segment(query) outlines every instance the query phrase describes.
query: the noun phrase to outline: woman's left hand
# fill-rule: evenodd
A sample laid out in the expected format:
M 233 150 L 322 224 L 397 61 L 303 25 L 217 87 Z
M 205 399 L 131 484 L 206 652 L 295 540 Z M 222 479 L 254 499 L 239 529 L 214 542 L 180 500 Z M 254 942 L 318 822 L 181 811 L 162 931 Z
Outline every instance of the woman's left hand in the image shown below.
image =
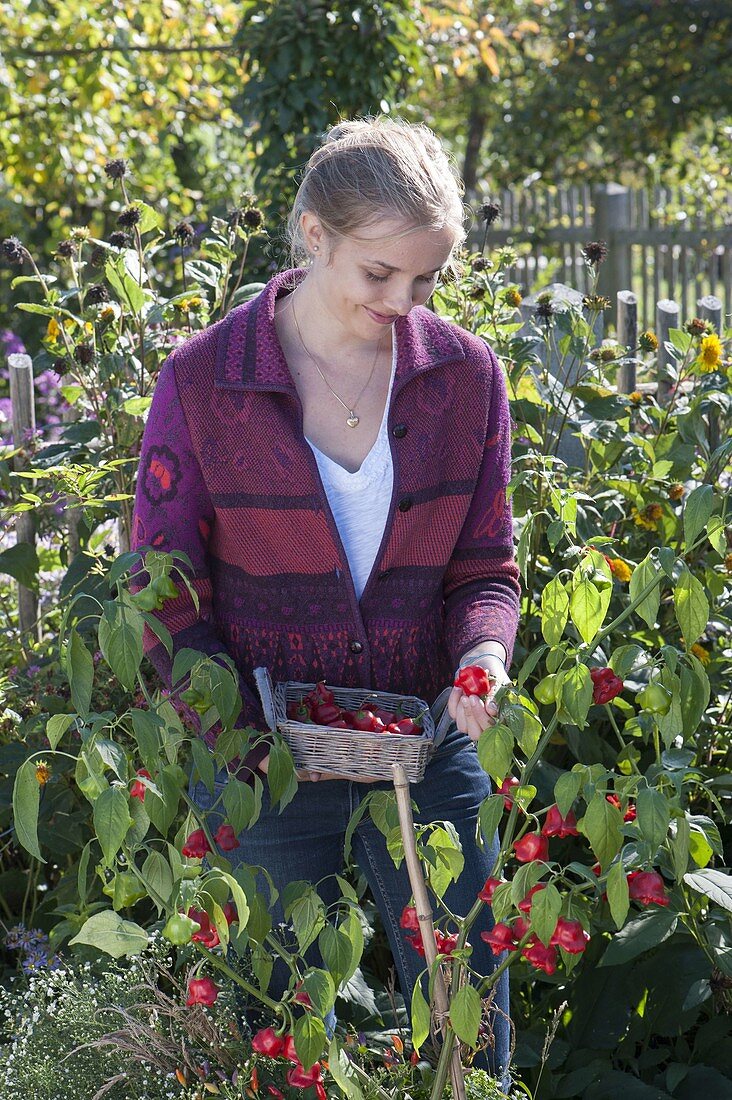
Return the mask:
M 494 700 L 494 695 L 502 685 L 510 683 L 510 679 L 500 658 L 487 654 L 470 663 L 485 669 L 492 680 L 491 689 L 485 700 L 478 696 L 468 696 L 459 687 L 454 687 L 448 699 L 447 709 L 450 716 L 456 724 L 459 731 L 468 735 L 473 741 L 477 741 L 484 729 L 495 724 L 498 713 L 498 707 Z

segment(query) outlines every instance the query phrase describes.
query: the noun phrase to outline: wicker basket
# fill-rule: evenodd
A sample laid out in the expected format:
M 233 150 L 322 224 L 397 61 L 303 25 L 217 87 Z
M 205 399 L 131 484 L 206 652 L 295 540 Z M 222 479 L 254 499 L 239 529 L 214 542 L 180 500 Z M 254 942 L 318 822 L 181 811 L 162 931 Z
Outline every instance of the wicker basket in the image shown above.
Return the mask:
M 398 763 L 402 765 L 410 782 L 417 783 L 421 781 L 434 747 L 435 727 L 428 705 L 416 697 L 398 695 L 386 692 L 370 692 L 363 688 L 341 688 L 328 685 L 333 692 L 336 703 L 343 709 L 357 710 L 365 699 L 387 710 L 394 710 L 399 703 L 404 714 L 412 718 L 422 714 L 423 734 L 418 736 L 373 733 L 298 722 L 287 718 L 287 704 L 297 701 L 314 687 L 313 683 L 283 682 L 273 687 L 267 668 L 257 668 L 254 673 L 268 723 L 273 730 L 279 731 L 290 747 L 297 766 L 315 771 L 328 772 L 357 780 L 366 778 L 392 780 L 392 765 Z

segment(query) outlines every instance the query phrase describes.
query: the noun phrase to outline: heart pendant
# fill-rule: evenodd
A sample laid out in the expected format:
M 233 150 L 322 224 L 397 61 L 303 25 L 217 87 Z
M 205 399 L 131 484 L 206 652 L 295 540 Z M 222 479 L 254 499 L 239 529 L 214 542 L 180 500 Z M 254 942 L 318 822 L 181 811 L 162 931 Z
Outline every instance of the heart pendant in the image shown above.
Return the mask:
M 354 428 L 360 423 L 359 418 L 352 410 L 346 422 L 349 427 Z

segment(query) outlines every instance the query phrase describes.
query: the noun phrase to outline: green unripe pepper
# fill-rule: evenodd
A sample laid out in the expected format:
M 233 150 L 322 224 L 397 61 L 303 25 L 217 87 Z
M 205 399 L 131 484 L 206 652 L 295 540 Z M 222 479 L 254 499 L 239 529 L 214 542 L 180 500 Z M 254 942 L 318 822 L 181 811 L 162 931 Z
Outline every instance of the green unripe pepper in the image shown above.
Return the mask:
M 171 579 L 167 576 L 161 576 L 152 581 L 152 589 L 158 597 L 164 600 L 176 598 L 179 594 L 179 589 Z
M 199 930 L 200 925 L 185 914 L 180 912 L 171 916 L 166 923 L 163 929 L 163 936 L 171 943 L 177 946 L 182 946 L 190 942 L 193 933 Z
M 546 675 L 534 688 L 534 695 L 538 702 L 547 705 L 549 705 L 556 701 L 557 673 Z
M 103 893 L 113 899 L 113 907 L 116 911 L 133 905 L 147 895 L 139 880 L 132 872 L 118 872 L 113 879 L 103 886 Z
M 662 716 L 668 713 L 670 709 L 672 701 L 672 695 L 670 691 L 657 682 L 649 684 L 637 694 L 636 699 L 640 707 L 649 713 Z

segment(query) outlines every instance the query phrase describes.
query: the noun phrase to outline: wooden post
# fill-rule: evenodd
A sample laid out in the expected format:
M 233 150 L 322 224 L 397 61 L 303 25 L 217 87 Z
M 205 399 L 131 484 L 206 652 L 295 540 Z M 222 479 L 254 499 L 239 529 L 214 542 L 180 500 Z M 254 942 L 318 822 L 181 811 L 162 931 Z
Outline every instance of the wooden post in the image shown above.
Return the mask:
M 714 295 L 707 295 L 697 300 L 697 309 L 700 319 L 710 322 L 714 327 L 716 332 L 721 335 L 722 331 L 722 301 Z M 708 413 L 709 444 L 711 452 L 719 446 L 719 414 L 716 407 Z
M 632 286 L 631 246 L 628 240 L 619 239 L 618 231 L 631 229 L 631 193 L 630 188 L 613 183 L 597 185 L 593 188 L 594 209 L 594 221 L 593 232 L 596 240 L 606 241 L 608 248 L 608 256 L 599 270 L 598 292 L 609 297 L 613 302 L 620 291 Z
M 668 366 L 670 358 L 665 346 L 669 338 L 669 329 L 678 327 L 679 321 L 679 308 L 676 302 L 669 299 L 663 299 L 657 302 L 656 323 L 656 332 L 659 344 L 658 348 L 657 371 L 657 400 L 659 405 L 667 405 L 671 386 L 671 380 L 668 373 Z
M 617 334 L 619 345 L 631 348 L 631 356 L 635 357 L 638 333 L 637 314 L 637 296 L 630 291 L 624 290 L 617 293 Z M 636 363 L 627 360 L 619 365 L 617 376 L 617 392 L 622 393 L 632 393 L 636 387 Z
M 29 355 L 16 353 L 8 356 L 10 388 L 12 411 L 14 446 L 21 446 L 35 431 L 34 383 L 32 361 Z M 34 591 L 20 584 L 18 588 L 19 632 L 28 639 L 40 640 L 40 625 L 38 613 L 38 599 Z M 15 516 L 16 544 L 27 543 L 35 547 L 35 524 L 33 510 Z M 30 465 L 23 456 L 16 456 L 13 461 L 16 472 Z
M 408 778 L 402 764 L 392 764 L 394 784 L 406 865 L 420 925 L 420 930 L 426 961 L 431 970 L 437 958 L 436 944 L 431 906 L 416 846 Z M 465 1100 L 465 1085 L 458 1041 L 453 1046 L 450 1069 L 453 1097 L 457 1100 Z M 433 987 L 436 1007 L 443 1019 L 442 1030 L 446 1034 L 446 1019 L 449 1008 L 442 967 L 436 976 Z

